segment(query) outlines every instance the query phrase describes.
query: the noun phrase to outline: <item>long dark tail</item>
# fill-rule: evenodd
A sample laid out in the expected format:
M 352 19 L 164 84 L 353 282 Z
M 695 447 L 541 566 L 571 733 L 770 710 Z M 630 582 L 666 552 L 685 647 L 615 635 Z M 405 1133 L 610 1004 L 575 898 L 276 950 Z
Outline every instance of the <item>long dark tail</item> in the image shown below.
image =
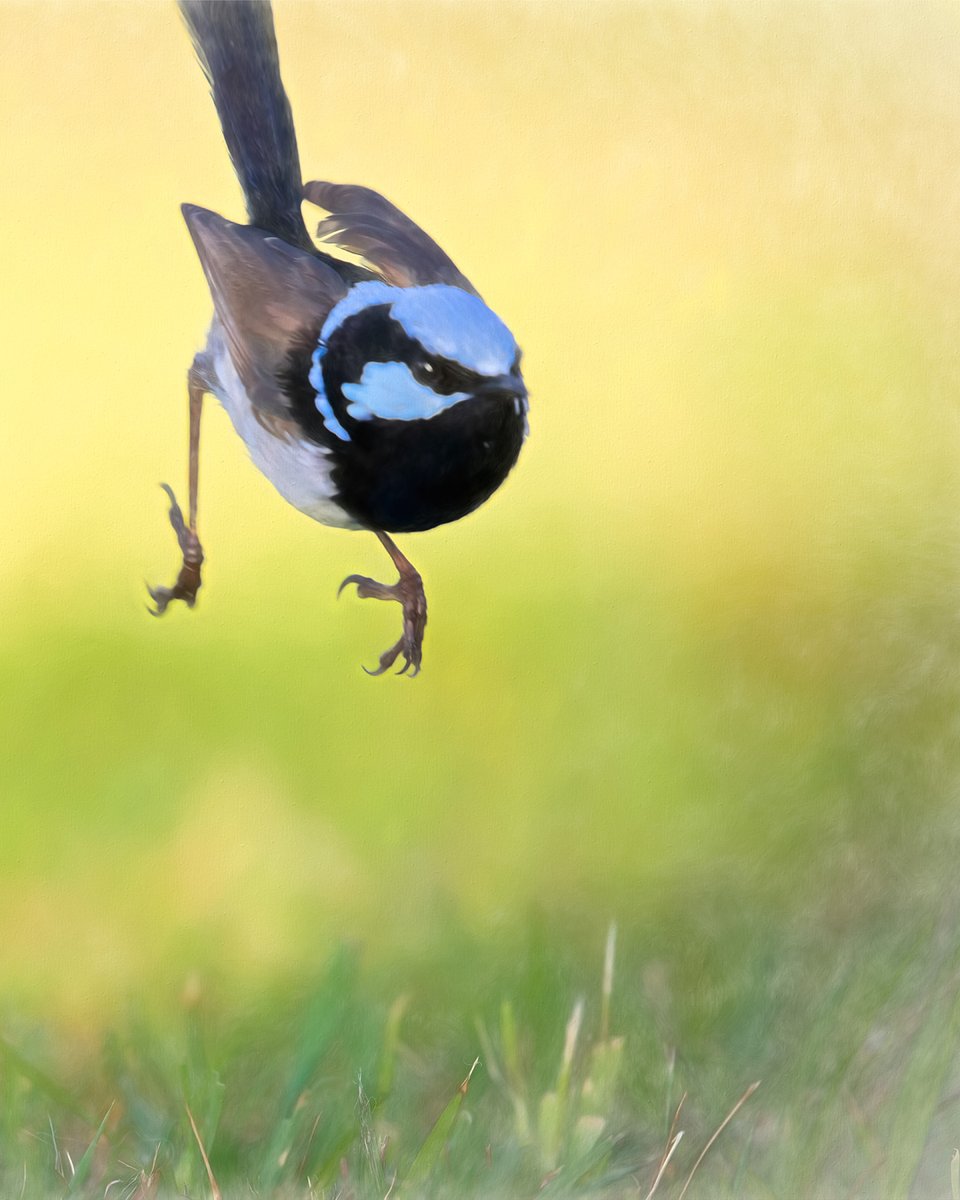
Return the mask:
M 229 154 L 244 193 L 249 222 L 299 246 L 312 247 L 301 213 L 302 179 L 291 109 L 281 79 L 272 12 L 269 0 L 179 0 L 179 6 L 203 69 L 209 81 Z

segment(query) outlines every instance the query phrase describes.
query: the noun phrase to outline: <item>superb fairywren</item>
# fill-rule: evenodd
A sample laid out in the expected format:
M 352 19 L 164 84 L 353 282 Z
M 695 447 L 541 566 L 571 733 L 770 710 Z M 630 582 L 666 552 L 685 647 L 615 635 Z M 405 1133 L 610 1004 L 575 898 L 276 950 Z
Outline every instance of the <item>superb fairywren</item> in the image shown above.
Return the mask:
M 290 106 L 282 85 L 270 4 L 259 0 L 180 0 L 180 8 L 211 87 L 227 147 L 244 193 L 250 225 L 236 224 L 193 204 L 182 208 L 213 298 L 214 315 L 206 346 L 197 354 L 188 375 L 190 413 L 189 512 L 186 523 L 169 486 L 170 516 L 184 559 L 174 587 L 149 589 L 159 616 L 175 598 L 193 606 L 201 580 L 202 551 L 196 525 L 199 433 L 203 395 L 219 398 L 257 466 L 292 505 L 326 525 L 374 531 L 400 573 L 392 586 L 352 574 L 359 596 L 400 601 L 403 611 L 403 636 L 380 657 L 379 675 L 402 656 L 401 672 L 419 672 L 427 610 L 421 578 L 388 534 L 423 530 L 460 518 L 478 506 L 501 484 L 517 459 L 527 428 L 527 398 L 515 338 L 438 245 L 390 202 L 369 188 L 302 181 Z M 363 258 L 363 267 L 318 250 L 308 234 L 300 209 L 304 199 L 330 214 L 318 225 L 317 238 Z

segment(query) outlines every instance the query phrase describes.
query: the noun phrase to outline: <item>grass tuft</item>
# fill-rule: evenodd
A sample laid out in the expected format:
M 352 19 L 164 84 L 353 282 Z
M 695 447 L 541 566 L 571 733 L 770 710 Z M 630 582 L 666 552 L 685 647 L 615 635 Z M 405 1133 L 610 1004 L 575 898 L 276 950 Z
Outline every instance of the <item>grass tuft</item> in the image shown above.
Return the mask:
M 204 1143 L 189 1105 L 186 1105 L 186 1111 L 208 1178 L 213 1200 L 222 1200 L 222 1194 L 212 1169 Z
M 112 1103 L 104 1116 L 93 1138 L 90 1142 L 75 1168 L 67 1151 L 67 1155 L 71 1168 L 71 1177 L 65 1194 L 65 1200 L 81 1195 L 84 1186 L 91 1173 L 94 1162 L 94 1156 L 114 1107 Z M 220 1196 L 215 1196 L 215 1200 L 220 1200 Z

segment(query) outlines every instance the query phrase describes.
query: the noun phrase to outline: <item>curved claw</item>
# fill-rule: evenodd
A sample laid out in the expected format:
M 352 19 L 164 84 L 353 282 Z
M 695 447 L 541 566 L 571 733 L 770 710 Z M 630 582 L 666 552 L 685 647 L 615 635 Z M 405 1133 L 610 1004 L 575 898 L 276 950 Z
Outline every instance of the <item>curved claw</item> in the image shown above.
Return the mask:
M 419 647 L 413 638 L 405 634 L 396 644 L 381 655 L 379 665 L 377 669 L 362 668 L 369 676 L 379 676 L 387 672 L 402 653 L 404 661 L 402 666 L 394 673 L 399 676 L 408 674 L 411 679 L 420 673 L 419 652 Z
M 343 591 L 348 585 L 353 584 L 357 585 L 359 589 L 361 583 L 365 581 L 364 577 L 356 574 L 353 574 L 346 577 L 339 586 L 337 592 L 337 598 L 339 598 Z
M 173 490 L 168 484 L 162 482 L 160 486 L 170 500 L 169 521 L 176 535 L 182 555 L 182 564 L 176 581 L 172 588 L 146 586 L 155 607 L 147 610 L 155 617 L 162 616 L 174 600 L 183 600 L 190 609 L 196 605 L 197 592 L 201 585 L 201 569 L 204 558 L 203 551 L 195 532 L 187 526 Z
M 401 575 L 395 584 L 389 585 L 358 574 L 351 574 L 344 579 L 337 592 L 338 597 L 349 584 L 356 585 L 359 597 L 395 601 L 401 604 L 403 611 L 402 635 L 396 643 L 381 655 L 377 669 L 362 668 L 370 676 L 380 676 L 390 669 L 402 654 L 403 662 L 395 674 L 413 677 L 420 673 L 423 640 L 427 618 L 427 604 L 420 575 L 383 534 L 380 538 L 388 548 Z
M 156 617 L 162 616 L 173 600 L 183 600 L 189 609 L 196 605 L 196 587 L 200 587 L 197 580 L 195 587 L 182 587 L 179 582 L 172 588 L 157 587 L 153 588 L 147 583 L 147 590 L 156 607 L 152 609 L 147 605 L 147 611 Z
M 160 487 L 166 494 L 170 502 L 169 519 L 177 537 L 181 550 L 186 552 L 189 539 L 189 532 L 184 521 L 183 514 L 173 490 L 169 484 L 161 482 Z
M 404 649 L 404 639 L 401 638 L 396 644 L 381 655 L 379 665 L 377 669 L 373 670 L 363 667 L 363 669 L 368 675 L 377 676 L 384 674 L 393 664 Z
M 163 615 L 172 597 L 168 593 L 170 589 L 158 588 L 153 588 L 147 583 L 146 585 L 148 593 L 155 606 L 154 609 L 147 605 L 147 611 L 156 617 Z

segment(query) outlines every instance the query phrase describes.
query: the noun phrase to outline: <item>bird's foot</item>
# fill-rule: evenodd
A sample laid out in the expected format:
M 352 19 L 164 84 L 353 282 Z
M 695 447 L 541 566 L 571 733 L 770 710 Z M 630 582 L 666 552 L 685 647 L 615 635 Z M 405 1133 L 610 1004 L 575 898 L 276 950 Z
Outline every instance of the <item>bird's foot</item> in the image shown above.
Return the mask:
M 197 534 L 185 524 L 182 512 L 172 489 L 166 483 L 161 486 L 170 499 L 169 520 L 176 534 L 183 559 L 176 583 L 170 588 L 148 586 L 148 591 L 156 607 L 147 610 L 156 616 L 161 616 L 173 600 L 182 600 L 191 608 L 195 605 L 197 593 L 201 585 L 201 567 L 204 557 Z
M 409 674 L 411 678 L 419 674 L 422 658 L 422 646 L 427 618 L 427 605 L 421 577 L 415 570 L 401 568 L 398 582 L 391 586 L 360 575 L 349 575 L 339 587 L 338 596 L 349 584 L 355 584 L 359 598 L 374 598 L 399 602 L 403 609 L 403 633 L 397 643 L 381 655 L 378 668 L 374 670 L 363 669 L 373 676 L 384 674 L 402 654 L 404 663 L 397 674 Z

